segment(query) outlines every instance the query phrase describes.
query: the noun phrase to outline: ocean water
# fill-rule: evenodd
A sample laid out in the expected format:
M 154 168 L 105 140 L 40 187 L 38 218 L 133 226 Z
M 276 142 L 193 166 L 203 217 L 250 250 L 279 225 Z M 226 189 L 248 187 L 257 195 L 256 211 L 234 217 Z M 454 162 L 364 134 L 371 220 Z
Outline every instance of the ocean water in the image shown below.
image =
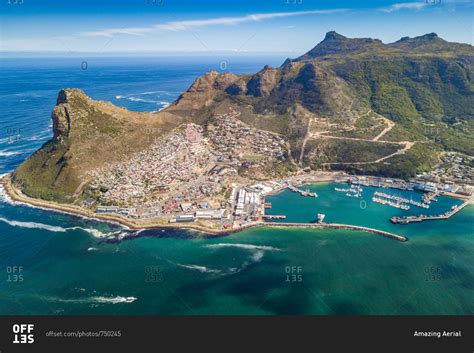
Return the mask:
M 271 197 L 273 214 L 287 214 L 287 221 L 314 221 L 316 213 L 326 213 L 327 221 L 369 226 L 405 235 L 410 239 L 404 243 L 372 234 L 347 230 L 253 229 L 228 236 L 207 238 L 196 232 L 172 230 L 148 230 L 140 233 L 140 237 L 116 243 L 106 242 L 104 235 L 125 231 L 120 226 L 12 203 L 0 189 L 0 314 L 68 314 L 255 315 L 294 314 L 340 315 L 423 314 L 474 315 L 474 206 L 469 206 L 448 221 L 437 221 L 406 225 L 393 225 L 388 220 L 392 215 L 443 212 L 460 201 L 443 197 L 427 211 L 414 207 L 407 212 L 370 202 L 374 188 L 364 188 L 363 200 L 348 198 L 334 191 L 334 183 L 322 183 L 308 187 L 319 194 L 319 198 L 308 198 L 286 191 Z M 0 173 L 8 173 L 51 137 L 50 115 L 60 88 L 78 87 L 94 98 L 106 100 L 136 111 L 158 110 L 173 100 L 201 74 L 209 69 L 220 70 L 220 58 L 71 58 L 43 59 L 1 59 L 2 79 L 0 83 Z M 234 72 L 256 72 L 265 64 L 279 65 L 284 58 L 260 58 L 229 60 L 228 69 Z M 420 194 L 396 191 L 405 196 L 419 198 Z M 81 61 L 87 61 L 87 69 L 81 69 Z

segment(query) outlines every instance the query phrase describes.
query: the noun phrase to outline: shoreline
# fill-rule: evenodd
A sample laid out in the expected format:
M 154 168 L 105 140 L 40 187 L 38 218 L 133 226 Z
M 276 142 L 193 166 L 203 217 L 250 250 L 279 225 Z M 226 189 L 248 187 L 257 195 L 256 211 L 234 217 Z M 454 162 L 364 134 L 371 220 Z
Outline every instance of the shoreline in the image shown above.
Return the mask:
M 7 196 L 14 202 L 28 206 L 43 209 L 48 211 L 57 212 L 107 223 L 117 225 L 127 230 L 141 230 L 164 229 L 184 230 L 200 232 L 209 237 L 229 235 L 253 228 L 265 227 L 274 228 L 317 228 L 346 229 L 365 232 L 380 235 L 400 241 L 404 242 L 409 239 L 404 236 L 373 228 L 347 224 L 325 223 L 300 223 L 268 222 L 260 220 L 256 221 L 230 229 L 215 229 L 202 224 L 190 223 L 164 223 L 127 219 L 119 215 L 105 214 L 99 214 L 75 205 L 68 205 L 29 197 L 13 186 L 10 174 L 0 175 L 0 186 L 2 186 Z M 300 178 L 304 180 L 296 180 L 295 184 L 299 186 L 303 185 L 328 182 L 334 182 L 339 175 L 314 176 L 295 176 L 296 179 Z M 266 196 L 275 195 L 285 190 L 286 186 L 275 189 L 264 195 Z M 464 199 L 458 195 L 451 195 L 446 196 Z M 472 199 L 467 203 L 473 203 Z
M 231 234 L 253 227 L 259 224 L 264 225 L 264 222 L 254 222 L 238 228 L 223 230 L 218 230 L 206 227 L 198 224 L 182 223 L 172 223 L 158 223 L 154 224 L 149 222 L 139 222 L 132 220 L 126 219 L 120 216 L 99 214 L 82 208 L 78 206 L 72 205 L 61 204 L 53 201 L 49 201 L 32 198 L 23 194 L 12 185 L 10 175 L 8 174 L 0 178 L 0 184 L 4 189 L 6 194 L 13 202 L 50 211 L 55 211 L 73 216 L 85 218 L 118 225 L 130 230 L 164 229 L 163 228 L 193 230 L 205 233 L 211 236 Z

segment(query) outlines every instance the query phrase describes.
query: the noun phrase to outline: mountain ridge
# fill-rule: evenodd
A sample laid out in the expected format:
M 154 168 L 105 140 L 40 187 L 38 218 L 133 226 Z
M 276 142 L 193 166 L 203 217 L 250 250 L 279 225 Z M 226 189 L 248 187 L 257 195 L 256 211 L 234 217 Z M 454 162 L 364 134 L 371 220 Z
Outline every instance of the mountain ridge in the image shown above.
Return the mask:
M 388 45 L 371 38 L 348 38 L 330 30 L 322 42 L 297 59 L 288 59 L 279 67 L 266 66 L 256 73 L 240 75 L 210 71 L 197 78 L 179 98 L 163 111 L 155 113 L 137 113 L 103 102 L 93 100 L 80 90 L 68 89 L 60 91 L 52 116 L 54 133 L 53 139 L 36 152 L 13 173 L 13 180 L 27 195 L 66 202 L 76 202 L 87 185 L 83 185 L 90 172 L 107 164 L 113 165 L 149 148 L 153 139 L 165 136 L 184 124 L 202 125 L 204 138 L 210 135 L 218 117 L 227 116 L 239 126 L 243 124 L 256 133 L 264 131 L 280 136 L 286 146 L 281 157 L 265 160 L 246 157 L 256 153 L 238 154 L 233 162 L 241 175 L 247 178 L 261 178 L 292 173 L 308 168 L 316 170 L 342 170 L 365 174 L 374 174 L 407 178 L 417 173 L 434 168 L 442 151 L 453 151 L 473 155 L 474 149 L 470 137 L 474 131 L 474 90 L 472 64 L 474 60 L 474 51 L 471 45 L 448 42 L 431 33 L 413 38 L 406 37 Z M 154 131 L 151 137 L 142 138 L 146 130 Z M 220 154 L 219 145 L 212 145 Z

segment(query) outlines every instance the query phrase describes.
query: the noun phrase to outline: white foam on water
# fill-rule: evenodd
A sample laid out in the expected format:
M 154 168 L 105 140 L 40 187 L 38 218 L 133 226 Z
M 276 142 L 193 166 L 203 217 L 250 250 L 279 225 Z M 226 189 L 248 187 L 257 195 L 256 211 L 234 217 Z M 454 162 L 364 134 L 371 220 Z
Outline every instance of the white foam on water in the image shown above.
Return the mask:
M 96 251 L 99 249 L 94 247 L 90 247 L 86 250 L 89 251 Z
M 198 265 L 194 265 L 192 264 L 188 265 L 184 264 L 176 263 L 176 265 L 181 267 L 193 270 L 196 270 L 202 273 L 220 273 L 221 271 L 216 269 L 212 269 L 205 266 Z
M 18 151 L 0 151 L 0 157 L 5 157 L 17 155 L 22 153 L 24 152 Z
M 117 222 L 111 221 L 106 221 L 96 218 L 92 217 L 88 217 L 70 212 L 54 209 L 54 210 L 44 207 L 38 206 L 23 202 L 17 201 L 12 200 L 6 192 L 3 186 L 4 185 L 0 185 L 0 202 L 6 203 L 12 206 L 21 206 L 44 210 L 45 211 L 59 213 L 73 216 L 83 218 L 83 219 L 94 220 L 105 223 L 113 224 L 119 226 L 123 230 L 128 230 L 128 227 Z M 73 229 L 81 229 L 97 237 L 104 237 L 116 234 L 121 232 L 117 231 L 106 233 L 102 232 L 96 229 L 91 228 L 75 227 L 71 227 L 66 230 Z M 5 174 L 0 174 L 0 178 L 1 178 L 9 173 L 3 173 Z
M 206 246 L 212 248 L 216 248 L 233 247 L 245 249 L 249 250 L 253 250 L 274 251 L 281 251 L 281 249 L 276 248 L 269 246 L 256 245 L 250 244 L 230 243 L 220 243 L 216 244 L 212 244 Z
M 72 230 L 81 230 L 86 232 L 92 235 L 97 238 L 103 238 L 111 235 L 118 232 L 113 232 L 105 233 L 93 228 L 85 228 L 77 226 L 65 228 L 66 227 L 56 226 L 34 222 L 26 222 L 11 220 L 7 219 L 3 217 L 0 217 L 0 221 L 9 224 L 10 226 L 17 227 L 33 229 L 40 229 L 47 230 L 53 232 L 66 232 Z
M 249 260 L 244 262 L 240 267 L 233 267 L 228 269 L 225 274 L 229 275 L 236 274 L 244 270 L 253 264 L 261 262 L 265 254 L 265 251 L 281 251 L 281 249 L 275 248 L 270 246 L 256 245 L 251 244 L 229 243 L 219 243 L 217 244 L 211 244 L 206 246 L 209 248 L 223 248 L 230 247 L 239 248 L 250 251 L 251 255 Z
M 9 224 L 10 226 L 26 228 L 35 229 L 42 229 L 54 232 L 65 232 L 69 229 L 63 227 L 57 226 L 53 226 L 45 224 L 33 222 L 24 222 L 9 220 L 5 218 L 1 217 L 0 216 L 0 221 Z

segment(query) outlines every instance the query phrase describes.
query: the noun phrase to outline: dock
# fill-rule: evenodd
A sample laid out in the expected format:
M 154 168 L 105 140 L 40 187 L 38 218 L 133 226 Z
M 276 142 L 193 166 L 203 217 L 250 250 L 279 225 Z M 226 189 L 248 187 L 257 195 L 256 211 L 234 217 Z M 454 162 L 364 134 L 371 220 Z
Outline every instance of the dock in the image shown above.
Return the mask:
M 263 215 L 262 218 L 265 219 L 286 219 L 286 215 Z
M 416 216 L 394 217 L 390 219 L 391 222 L 397 224 L 407 224 L 415 222 L 419 222 L 431 220 L 444 220 L 448 219 L 453 216 L 460 211 L 469 204 L 469 199 L 459 206 L 453 206 L 450 211 L 440 215 L 423 215 L 423 214 Z
M 290 191 L 298 193 L 303 196 L 318 197 L 317 193 L 313 192 L 311 192 L 308 190 L 304 191 L 290 184 L 287 187 Z

